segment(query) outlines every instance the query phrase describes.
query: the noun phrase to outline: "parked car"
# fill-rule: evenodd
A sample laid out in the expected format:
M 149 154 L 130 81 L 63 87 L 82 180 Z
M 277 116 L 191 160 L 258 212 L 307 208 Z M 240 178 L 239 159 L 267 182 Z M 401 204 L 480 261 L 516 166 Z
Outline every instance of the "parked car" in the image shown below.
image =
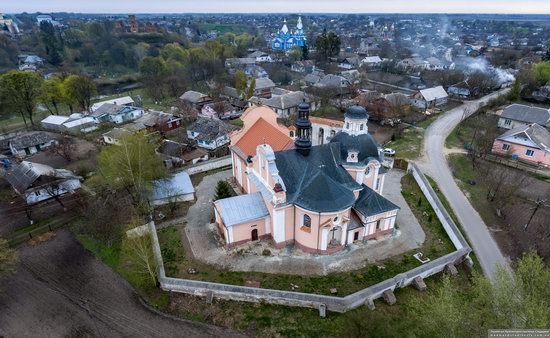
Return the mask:
M 390 156 L 394 156 L 395 154 L 395 150 L 394 150 L 390 148 L 384 148 L 383 151 L 384 154 Z

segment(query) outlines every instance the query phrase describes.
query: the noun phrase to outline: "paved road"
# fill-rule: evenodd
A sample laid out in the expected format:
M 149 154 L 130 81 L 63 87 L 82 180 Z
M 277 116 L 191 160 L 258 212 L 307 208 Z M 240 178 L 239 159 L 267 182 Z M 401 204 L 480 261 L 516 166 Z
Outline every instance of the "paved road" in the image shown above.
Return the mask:
M 426 130 L 424 142 L 423 157 L 418 163 L 423 170 L 433 177 L 448 200 L 463 227 L 483 270 L 486 276 L 493 277 L 496 270 L 496 265 L 501 265 L 510 270 L 509 264 L 481 218 L 457 185 L 448 165 L 444 151 L 445 139 L 460 122 L 465 111 L 472 113 L 479 105 L 508 91 L 504 90 L 484 97 L 478 100 L 468 102 L 445 113 L 441 116 Z
M 221 337 L 240 337 L 241 335 L 226 329 L 193 321 L 174 319 L 160 315 L 144 307 L 129 284 L 86 250 L 65 230 L 59 230 L 54 239 L 35 246 L 25 245 L 19 249 L 20 262 L 17 267 L 17 273 L 9 277 L 0 278 L 0 337 Z

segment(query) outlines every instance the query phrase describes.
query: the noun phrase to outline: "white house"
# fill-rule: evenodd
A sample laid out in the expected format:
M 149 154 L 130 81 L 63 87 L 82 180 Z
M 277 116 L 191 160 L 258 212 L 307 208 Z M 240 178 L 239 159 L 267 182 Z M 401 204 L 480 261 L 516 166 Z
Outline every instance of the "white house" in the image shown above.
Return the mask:
M 120 124 L 132 121 L 137 119 L 144 114 L 144 109 L 130 106 L 122 106 L 115 104 L 110 103 L 106 103 L 101 105 L 97 110 L 90 114 L 90 117 L 92 117 L 96 123 L 111 123 Z
M 191 201 L 195 199 L 194 193 L 195 191 L 188 173 L 184 171 L 182 171 L 173 175 L 169 178 L 157 180 L 153 182 L 153 189 L 150 195 L 149 200 L 153 206 L 157 206 L 167 204 L 173 202 L 178 202 Z
M 226 123 L 221 120 L 204 118 L 199 117 L 196 121 L 187 127 L 187 136 L 188 138 L 196 141 L 198 146 L 206 149 L 213 150 L 230 143 L 229 135 L 238 128 L 232 125 Z
M 412 104 L 417 107 L 423 109 L 432 108 L 444 104 L 448 101 L 448 94 L 442 86 L 437 87 L 429 88 L 421 90 L 415 94 L 413 96 Z
M 135 103 L 133 99 L 129 96 L 123 96 L 125 97 L 121 97 L 109 100 L 98 102 L 93 104 L 90 109 L 91 112 L 95 112 L 98 109 L 104 104 L 109 103 L 107 104 L 112 104 L 120 106 L 133 106 Z
M 248 55 L 248 58 L 254 58 L 256 62 L 273 62 L 273 61 L 270 55 L 267 53 L 260 51 L 256 51 Z
M 27 204 L 33 204 L 53 198 L 57 198 L 67 193 L 71 193 L 80 188 L 80 177 L 74 175 L 71 171 L 63 169 L 55 169 L 47 165 L 23 161 L 9 170 L 6 176 L 7 181 L 11 184 L 16 193 L 21 196 L 25 200 Z
M 13 138 L 8 141 L 9 149 L 13 156 L 21 158 L 38 152 L 53 145 L 57 143 L 56 139 L 47 133 L 45 132 L 29 132 L 17 136 Z

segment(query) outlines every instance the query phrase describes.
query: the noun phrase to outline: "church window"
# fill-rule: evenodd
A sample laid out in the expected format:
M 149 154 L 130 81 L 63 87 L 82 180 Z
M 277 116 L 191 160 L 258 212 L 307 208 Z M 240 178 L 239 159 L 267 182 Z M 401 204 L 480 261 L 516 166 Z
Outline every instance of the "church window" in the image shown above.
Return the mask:
M 368 167 L 366 169 L 366 175 L 370 175 L 371 171 L 371 169 L 372 168 Z
M 311 220 L 310 216 L 306 215 L 304 215 L 303 218 L 303 226 L 309 228 L 311 227 Z
M 362 124 L 360 124 L 360 130 L 362 131 L 364 129 L 364 125 Z
M 376 183 L 376 185 L 375 190 L 379 190 L 380 186 L 380 178 L 377 178 Z
M 294 137 L 294 131 L 290 131 L 289 134 L 290 137 Z
M 350 124 L 348 123 L 346 123 L 346 129 L 349 129 L 350 128 Z

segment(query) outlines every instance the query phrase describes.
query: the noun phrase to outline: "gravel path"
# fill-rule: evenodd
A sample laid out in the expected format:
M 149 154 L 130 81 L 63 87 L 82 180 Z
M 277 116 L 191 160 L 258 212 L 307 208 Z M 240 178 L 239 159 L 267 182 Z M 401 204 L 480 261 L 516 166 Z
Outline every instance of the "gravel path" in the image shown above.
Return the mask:
M 228 330 L 192 321 L 172 319 L 155 313 L 143 306 L 130 285 L 86 250 L 65 230 L 57 231 L 54 239 L 36 246 L 25 245 L 19 250 L 20 260 L 17 273 L 0 280 L 0 337 L 217 337 L 221 336 L 234 337 L 239 336 Z
M 330 255 L 315 255 L 307 254 L 290 246 L 281 250 L 276 250 L 266 240 L 247 244 L 229 252 L 222 248 L 216 226 L 210 223 L 213 211 L 212 198 L 217 180 L 231 178 L 231 171 L 220 172 L 204 178 L 196 188 L 197 201 L 189 210 L 186 217 L 185 233 L 189 242 L 195 258 L 203 262 L 219 266 L 234 271 L 256 271 L 268 273 L 322 275 L 333 272 L 350 271 L 363 267 L 370 263 L 383 260 L 404 253 L 420 246 L 425 241 L 425 234 L 401 194 L 400 181 L 405 172 L 393 170 L 387 175 L 384 188 L 384 195 L 401 208 L 397 221 L 400 229 L 395 236 L 389 235 L 379 240 L 350 245 L 344 250 L 338 253 Z M 273 256 L 267 257 L 262 255 L 263 249 L 269 249 Z M 236 252 L 240 250 L 245 250 L 244 255 Z

